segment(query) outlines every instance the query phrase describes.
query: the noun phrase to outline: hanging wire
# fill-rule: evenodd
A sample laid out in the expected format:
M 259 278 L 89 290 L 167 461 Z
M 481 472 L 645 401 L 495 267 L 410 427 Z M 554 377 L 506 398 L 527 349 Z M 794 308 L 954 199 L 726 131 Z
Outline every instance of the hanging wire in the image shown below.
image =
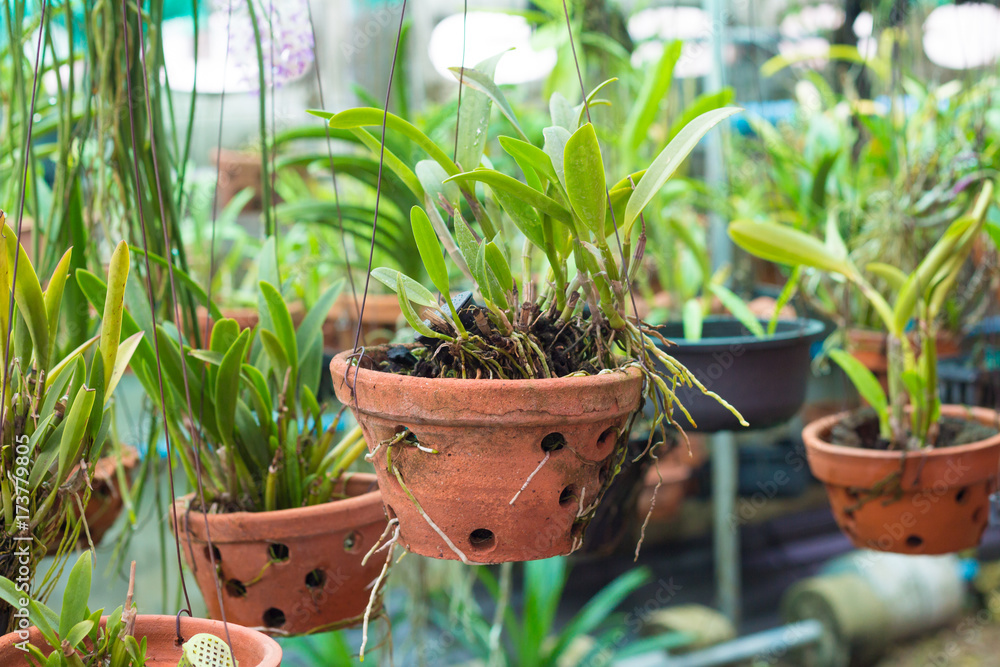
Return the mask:
M 16 238 L 19 247 L 23 224 L 25 199 L 29 169 L 29 160 L 39 78 L 43 39 L 47 25 L 46 18 L 47 0 L 41 0 L 39 33 L 34 65 L 30 110 L 26 125 L 26 134 L 22 151 L 22 178 L 18 209 Z M 10 341 L 14 323 L 14 308 L 15 302 L 13 296 L 16 286 L 20 252 L 15 253 L 8 311 L 8 323 L 4 346 L 4 375 L 0 392 L 0 433 L 5 432 L 7 415 L 6 407 L 7 388 L 10 378 Z M 10 47 L 12 52 L 19 47 L 12 43 Z M 6 235 L 6 229 L 0 229 L 0 234 Z M 6 248 L 0 248 L 0 252 L 6 252 Z M 0 222 L 4 216 L 0 211 Z M 42 383 L 44 377 L 37 380 Z
M 154 175 L 172 302 L 181 347 L 183 351 L 183 322 L 177 296 L 169 234 L 166 227 L 164 202 L 159 173 L 155 135 L 151 122 L 147 122 L 150 133 L 149 137 Z M 135 124 L 134 101 L 131 78 L 132 67 L 128 31 L 128 0 L 122 0 L 123 35 L 125 50 L 127 91 L 131 141 L 133 153 L 133 173 L 137 200 L 141 200 L 141 182 L 138 164 L 138 142 Z M 153 332 L 153 342 L 157 365 L 157 377 L 167 453 L 172 515 L 174 525 L 179 527 L 176 504 L 176 494 L 173 476 L 170 435 L 167 423 L 162 365 L 160 357 L 157 330 L 154 325 Z M 152 111 L 145 55 L 145 43 L 142 16 L 142 5 L 136 6 L 138 47 L 147 119 L 152 119 Z M 141 234 L 143 243 L 148 297 L 152 316 L 155 321 L 156 309 L 149 255 L 149 247 L 145 217 L 142 206 L 138 206 Z M 183 641 L 180 632 L 180 615 L 186 613 L 192 617 L 192 609 L 184 575 L 179 537 L 175 542 L 180 580 L 187 608 L 178 613 L 176 631 L 178 641 Z M 200 453 L 200 439 L 196 429 L 192 429 L 199 503 L 204 507 L 204 497 Z M 216 581 L 226 642 L 232 652 L 231 640 L 222 600 L 222 590 Z M 209 555 L 214 571 L 215 561 L 207 515 L 202 511 L 204 522 Z M 186 403 L 189 416 L 193 419 L 193 411 L 187 375 L 184 371 L 183 376 Z
M 357 356 L 357 363 L 359 367 L 364 356 L 364 347 L 359 349 L 358 344 L 361 337 L 363 316 L 370 283 L 377 230 L 385 152 L 385 144 L 388 110 L 395 71 L 403 29 L 407 0 L 402 0 L 400 19 L 390 69 L 386 93 L 381 132 L 379 163 L 370 249 L 364 290 L 361 305 L 361 310 L 356 327 L 352 358 Z M 352 396 L 356 402 L 355 384 L 349 382 Z M 345 381 L 350 367 L 349 363 L 345 369 Z
M 566 0 L 562 0 L 563 11 L 567 28 L 569 41 L 586 114 L 589 123 L 593 124 L 590 109 L 579 60 L 577 54 L 569 12 Z M 611 215 L 616 241 L 623 267 L 626 266 L 626 259 L 608 187 L 605 182 L 606 197 Z M 623 287 L 627 292 L 630 298 L 636 323 L 641 322 L 638 312 L 634 291 L 631 287 L 631 283 L 626 274 L 623 281 Z M 639 364 L 646 369 L 645 355 L 639 355 Z
M 272 227 L 275 249 L 275 266 L 278 283 L 277 288 L 281 288 L 281 279 L 279 243 L 279 226 L 277 218 L 276 175 L 275 167 L 277 146 L 275 142 L 276 134 L 276 74 L 274 49 L 275 31 L 274 27 L 275 9 L 275 0 L 268 0 L 269 57 L 268 66 L 271 112 L 270 125 L 271 135 L 269 156 L 271 168 L 270 173 L 270 186 L 271 194 L 270 198 Z M 267 151 L 266 137 L 261 151 Z M 261 94 L 265 94 L 262 89 Z
M 326 136 L 326 145 L 333 186 L 335 207 L 346 267 L 348 281 L 351 288 L 353 305 L 358 321 L 361 321 L 361 310 L 358 299 L 345 232 L 343 226 L 343 221 L 336 167 L 335 168 L 329 123 L 324 122 L 324 128 Z M 308 13 L 309 23 L 313 43 L 314 63 L 319 99 L 321 108 L 326 108 L 324 96 L 324 92 L 320 67 L 320 61 L 316 54 L 317 42 L 315 24 L 310 0 L 305 0 Z
M 462 93 L 464 86 L 464 74 L 466 62 L 467 26 L 468 0 L 464 0 L 463 5 L 463 17 L 461 66 L 459 72 L 459 84 L 457 105 L 456 112 L 456 122 L 454 140 L 453 161 L 457 161 L 457 154 L 459 142 L 460 114 L 462 99 Z M 469 165 L 462 167 L 466 169 L 473 169 L 477 165 Z

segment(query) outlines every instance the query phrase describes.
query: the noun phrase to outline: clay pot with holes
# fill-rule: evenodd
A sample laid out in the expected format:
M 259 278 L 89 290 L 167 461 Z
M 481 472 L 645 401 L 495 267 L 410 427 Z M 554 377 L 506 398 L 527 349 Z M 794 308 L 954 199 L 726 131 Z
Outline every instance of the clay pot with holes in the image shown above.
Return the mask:
M 398 519 L 400 541 L 409 551 L 429 557 L 481 563 L 524 561 L 569 554 L 581 547 L 585 530 L 624 457 L 632 422 L 641 404 L 642 377 L 638 369 L 580 377 L 528 380 L 427 379 L 352 366 L 347 380 L 348 353 L 340 353 L 330 365 L 337 398 L 354 411 L 373 457 L 388 517 Z M 364 363 L 377 364 L 386 358 L 388 347 L 369 348 Z
M 134 637 L 146 640 L 146 667 L 176 667 L 182 656 L 181 647 L 177 645 L 177 620 L 176 616 L 156 615 L 137 615 L 134 628 Z M 240 667 L 280 667 L 282 654 L 281 647 L 271 638 L 260 633 L 233 623 L 230 619 L 228 629 L 234 656 Z M 225 640 L 226 632 L 222 623 L 218 621 L 180 616 L 180 638 L 186 641 L 196 634 L 207 633 Z M 17 645 L 24 639 L 16 632 L 0 637 L 0 666 L 11 667 L 27 664 L 26 655 Z M 41 649 L 47 656 L 51 651 L 38 628 L 32 627 L 28 629 L 27 641 Z M 108 616 L 101 618 L 101 626 L 106 624 Z
M 106 532 L 114 525 L 124 506 L 121 486 L 117 474 L 118 456 L 112 455 L 98 459 L 90 474 L 92 493 L 90 499 L 85 508 L 85 515 L 90 537 L 94 545 L 99 545 Z M 130 478 L 138 463 L 138 453 L 135 448 L 123 445 L 121 461 L 126 477 Z M 58 537 L 48 545 L 48 554 L 55 554 L 64 534 L 60 532 Z M 86 534 L 81 528 L 80 543 L 84 548 L 88 547 Z
M 376 476 L 361 473 L 347 476 L 333 493 L 347 497 L 320 505 L 267 512 L 241 512 L 217 514 L 188 511 L 194 496 L 188 495 L 176 501 L 177 525 L 173 528 L 188 566 L 194 573 L 212 619 L 222 619 L 217 585 L 220 589 L 227 621 L 281 636 L 330 631 L 354 625 L 363 618 L 373 585 L 385 562 L 384 554 L 377 554 L 364 566 L 361 561 L 387 528 Z M 214 553 L 215 569 L 205 530 L 206 516 Z M 371 611 L 374 617 L 381 608 L 381 590 Z
M 997 490 L 1000 473 L 1000 434 L 969 444 L 906 452 L 868 449 L 838 445 L 830 443 L 833 428 L 851 413 L 844 412 L 814 421 L 805 427 L 802 434 L 811 471 L 825 485 L 834 516 L 840 528 L 857 547 L 906 554 L 940 554 L 958 551 L 977 546 L 989 521 L 990 494 Z M 986 426 L 997 427 L 1000 417 L 994 410 L 945 404 L 941 416 L 959 419 L 972 419 Z

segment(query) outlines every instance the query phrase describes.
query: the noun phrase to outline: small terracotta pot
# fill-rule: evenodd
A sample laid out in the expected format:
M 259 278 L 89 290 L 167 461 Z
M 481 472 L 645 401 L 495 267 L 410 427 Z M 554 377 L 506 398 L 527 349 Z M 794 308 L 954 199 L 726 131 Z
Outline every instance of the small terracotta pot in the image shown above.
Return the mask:
M 384 532 L 386 521 L 374 474 L 354 474 L 346 482 L 346 499 L 309 507 L 256 513 L 242 512 L 207 515 L 210 534 L 216 553 L 217 572 L 212 570 L 203 514 L 187 511 L 193 494 L 178 500 L 175 506 L 180 529 L 174 526 L 187 564 L 193 570 L 212 618 L 222 619 L 216 585 L 220 587 L 228 621 L 281 636 L 334 630 L 356 624 L 363 617 L 373 584 L 383 567 L 384 557 L 376 555 L 363 567 L 361 560 Z M 371 612 L 376 616 L 381 608 L 380 596 Z M 340 484 L 334 493 L 344 493 Z
M 259 152 L 233 150 L 229 149 L 218 149 L 211 152 L 211 161 L 219 168 L 218 189 L 218 200 L 220 206 L 226 206 L 239 192 L 248 187 L 254 189 L 254 195 L 243 210 L 249 212 L 260 211 L 262 207 L 262 159 Z
M 834 445 L 828 441 L 833 427 L 850 413 L 844 412 L 809 423 L 802 432 L 811 471 L 825 484 L 834 516 L 841 529 L 857 547 L 907 554 L 942 554 L 973 547 L 978 544 L 989 520 L 989 495 L 997 489 L 1000 460 L 1000 434 L 979 442 L 959 446 L 911 452 L 874 450 Z M 945 404 L 942 408 L 942 416 L 970 419 L 989 425 L 997 425 L 1000 418 L 994 410 Z
M 379 450 L 373 458 L 388 516 L 399 520 L 400 539 L 409 551 L 435 558 L 460 560 L 459 551 L 472 563 L 495 563 L 538 559 L 568 554 L 579 547 L 597 501 L 607 489 L 626 450 L 633 415 L 640 409 L 642 378 L 638 369 L 585 377 L 527 380 L 428 379 L 351 367 L 350 383 L 357 389 L 354 397 L 345 380 L 348 352 L 335 356 L 330 367 L 337 399 L 350 406 L 363 429 L 370 450 Z M 406 427 L 423 447 L 437 450 L 432 454 L 406 442 L 392 446 L 392 464 L 416 502 L 410 497 L 388 465 L 385 443 L 391 440 Z M 387 353 L 385 347 L 369 348 L 366 359 L 377 361 Z
M 139 639 L 145 637 L 147 642 L 146 667 L 176 667 L 182 656 L 181 647 L 176 644 L 177 617 L 161 615 L 138 615 L 136 619 L 134 634 Z M 277 642 L 263 634 L 229 622 L 228 629 L 234 656 L 241 667 L 280 667 L 282 651 Z M 181 616 L 180 621 L 180 631 L 182 639 L 186 640 L 197 634 L 208 633 L 226 639 L 226 632 L 221 622 Z M 0 667 L 20 667 L 26 664 L 26 654 L 15 646 L 24 639 L 15 631 L 0 638 Z M 31 626 L 28 630 L 28 642 L 42 647 L 45 641 L 38 629 Z M 108 616 L 103 616 L 101 622 L 102 626 L 106 623 Z
M 384 334 L 379 336 L 379 332 L 395 332 L 401 312 L 396 294 L 382 295 L 371 295 L 367 297 L 362 319 L 363 344 L 371 346 L 385 343 L 389 340 Z M 323 325 L 324 339 L 324 349 L 331 351 L 339 351 L 353 349 L 357 322 L 357 312 L 352 295 L 348 292 L 342 294 L 335 303 Z
M 113 525 L 123 509 L 122 491 L 117 475 L 117 464 L 118 460 L 116 456 L 107 456 L 98 460 L 91 474 L 92 495 L 84 511 L 91 538 L 95 546 L 99 545 L 104 535 Z M 132 473 L 138 464 L 138 452 L 134 447 L 122 446 L 122 463 L 127 477 L 131 478 Z M 54 553 L 61 541 L 62 533 L 58 539 L 48 546 L 49 554 Z M 86 535 L 81 531 L 81 543 L 86 544 Z
M 846 331 L 847 338 L 846 346 L 849 353 L 876 375 L 885 390 L 888 382 L 887 336 L 884 332 L 865 329 L 851 328 Z M 957 356 L 961 351 L 960 341 L 954 336 L 943 332 L 937 335 L 935 347 L 938 358 Z

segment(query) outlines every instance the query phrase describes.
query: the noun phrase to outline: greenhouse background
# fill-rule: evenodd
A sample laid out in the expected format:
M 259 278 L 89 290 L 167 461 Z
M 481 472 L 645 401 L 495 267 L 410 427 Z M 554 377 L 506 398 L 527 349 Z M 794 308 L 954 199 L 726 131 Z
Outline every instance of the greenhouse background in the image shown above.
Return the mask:
M 0 192 L 3 364 L 0 392 L 0 666 L 377 665 L 526 667 L 915 666 L 1000 665 L 1000 18 L 997 2 L 706 0 L 702 3 L 635 0 L 0 0 Z

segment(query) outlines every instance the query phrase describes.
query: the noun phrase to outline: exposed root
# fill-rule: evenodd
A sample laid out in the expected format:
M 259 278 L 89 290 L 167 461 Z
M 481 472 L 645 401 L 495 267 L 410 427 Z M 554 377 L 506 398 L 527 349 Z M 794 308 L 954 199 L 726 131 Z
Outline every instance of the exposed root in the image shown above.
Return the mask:
M 364 661 L 365 650 L 368 640 L 368 629 L 371 612 L 380 593 L 381 582 L 384 580 L 391 562 L 393 552 L 392 548 L 397 542 L 399 535 L 398 520 L 393 535 L 393 536 L 382 548 L 388 548 L 387 556 L 380 573 L 373 584 L 364 616 L 362 642 L 360 649 L 359 657 L 360 661 Z
M 393 472 L 404 491 L 416 508 L 418 512 L 428 524 L 445 542 L 449 547 L 460 559 L 463 563 L 467 565 L 471 564 L 467 557 L 433 521 L 426 513 L 412 493 L 405 484 L 398 470 L 392 467 Z
M 394 527 L 398 526 L 398 518 L 392 518 L 387 524 L 386 528 L 369 551 L 362 560 L 362 566 L 365 566 L 372 555 L 381 550 L 383 541 L 387 537 Z
M 661 472 L 658 466 L 658 458 L 655 453 L 651 451 L 650 455 L 653 459 L 653 464 L 657 472 L 658 480 L 654 488 L 649 508 L 640 529 L 640 536 L 635 548 L 634 558 L 634 562 L 637 562 L 641 547 L 644 542 L 646 529 L 648 525 L 654 510 L 658 492 L 661 487 L 663 481 Z
M 527 487 L 535 476 L 547 462 L 549 460 L 551 452 L 546 451 L 545 456 L 535 469 L 527 478 L 523 485 L 515 495 L 509 502 L 509 505 L 513 505 L 521 494 Z

